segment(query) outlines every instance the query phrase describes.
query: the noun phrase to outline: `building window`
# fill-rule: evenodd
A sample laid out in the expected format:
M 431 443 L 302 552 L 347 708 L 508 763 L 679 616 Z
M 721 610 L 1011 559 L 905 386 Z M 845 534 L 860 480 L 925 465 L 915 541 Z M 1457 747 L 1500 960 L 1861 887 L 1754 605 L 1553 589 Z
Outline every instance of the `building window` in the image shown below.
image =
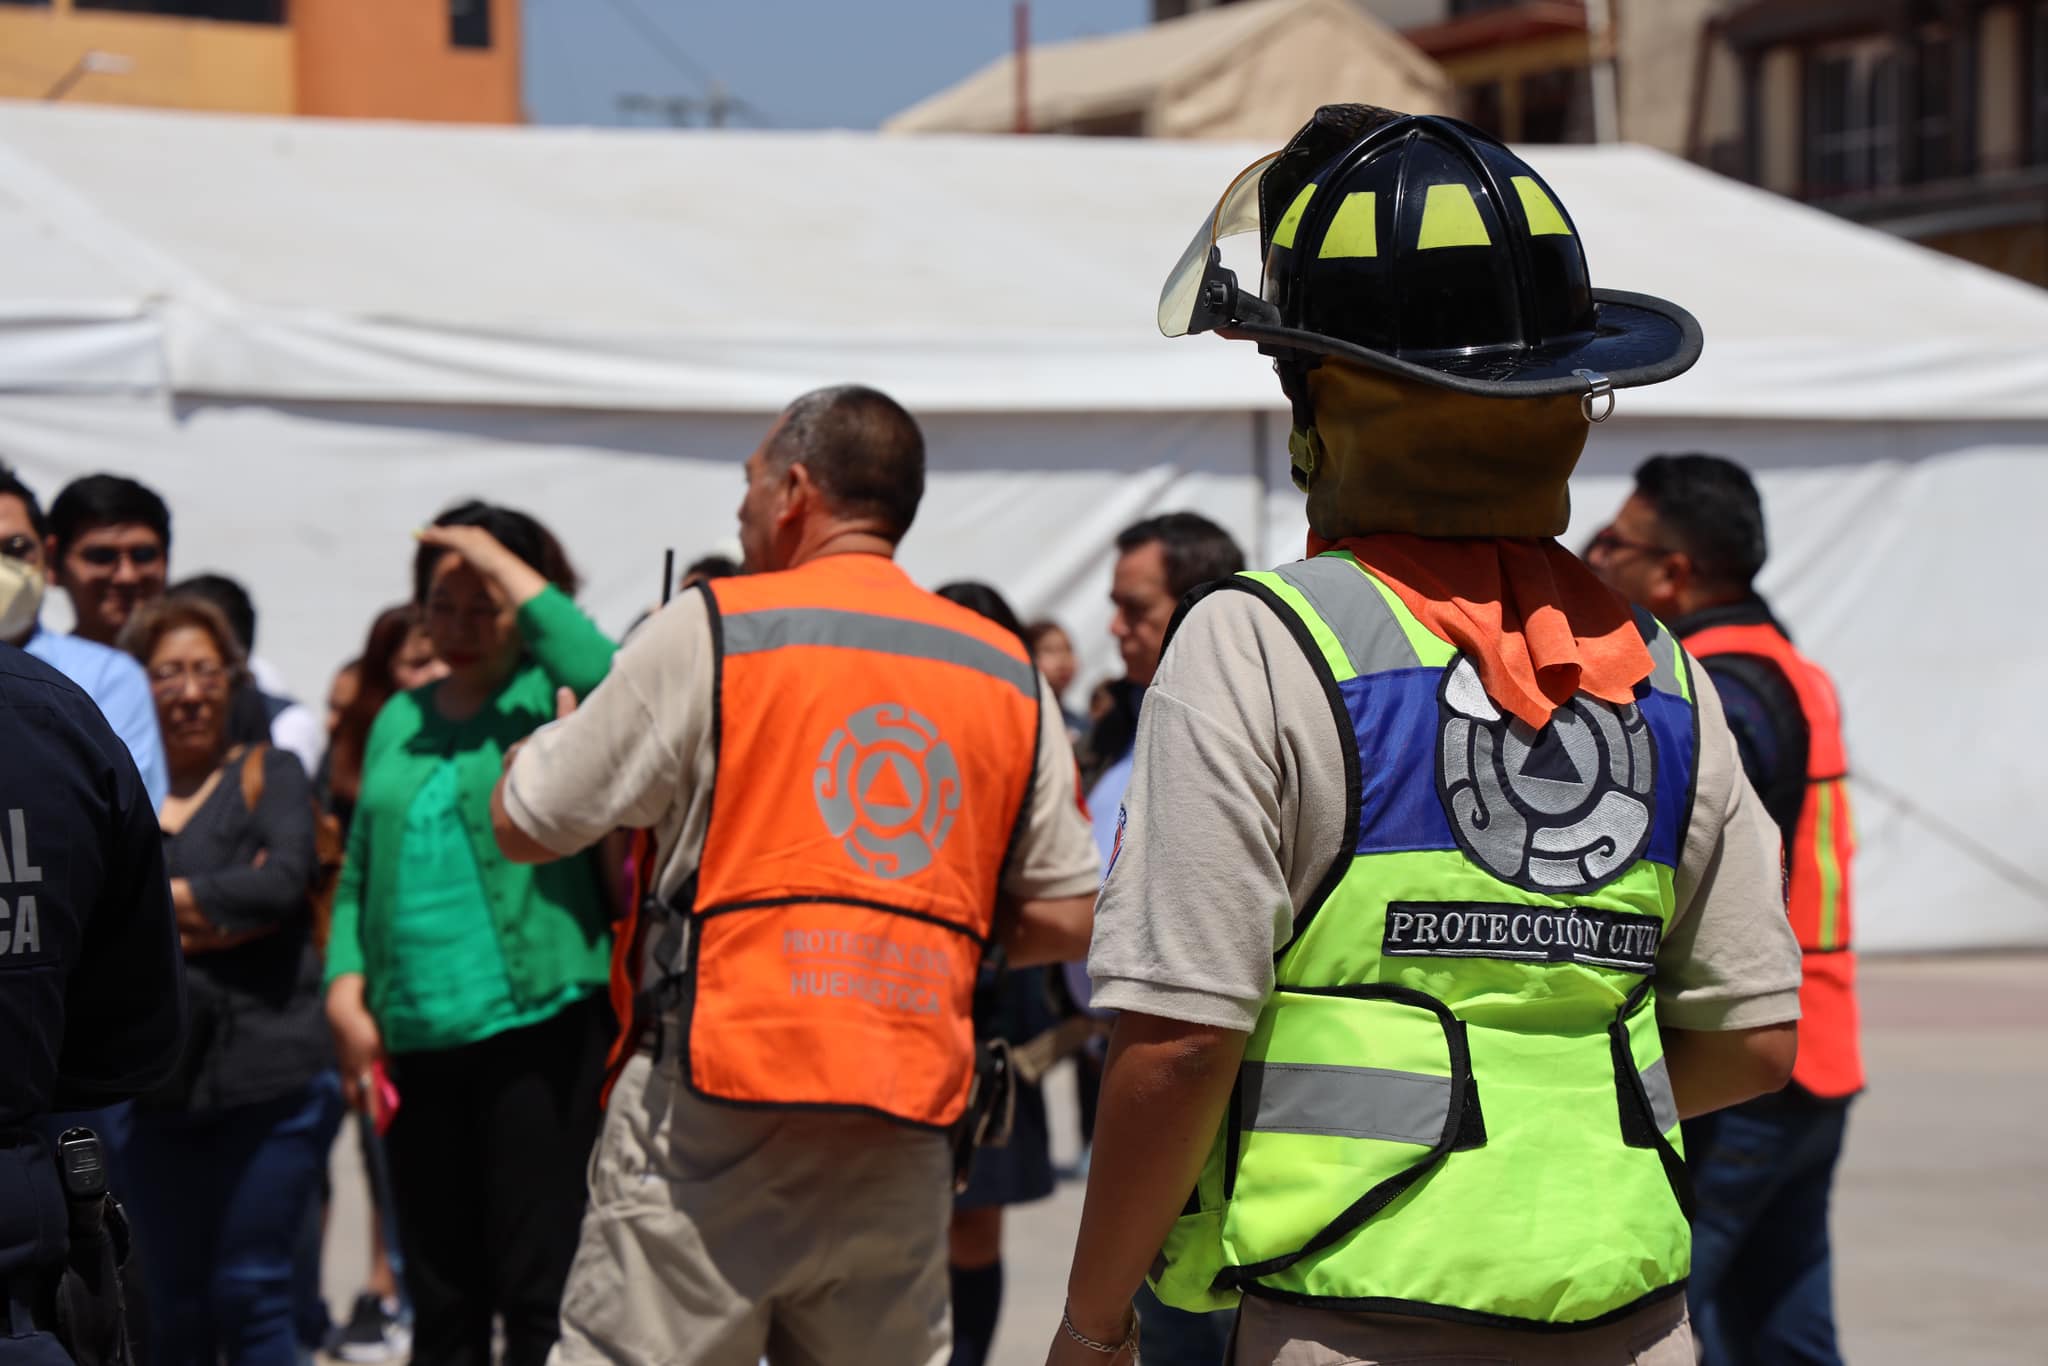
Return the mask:
M 74 8 L 81 10 L 108 10 L 235 22 L 282 24 L 285 18 L 285 0 L 73 0 Z
M 1915 179 L 1922 181 L 1943 180 L 1957 173 L 1953 144 L 1955 112 L 1952 45 L 1943 37 L 1928 37 L 1919 44 L 1916 55 L 1917 76 L 1913 134 L 1917 157 Z
M 2048 163 L 2048 2 L 2035 5 L 2032 15 L 2029 89 L 2031 120 L 2031 159 L 2037 163 Z
M 1867 83 L 1869 117 L 1867 138 L 1871 166 L 1870 183 L 1879 187 L 1896 186 L 1902 179 L 1899 138 L 1900 116 L 1900 63 L 1894 55 L 1886 54 L 1873 64 Z
M 490 0 L 449 0 L 450 44 L 460 48 L 488 49 L 491 45 Z
M 1510 134 L 1504 125 L 1503 90 L 1499 82 L 1495 81 L 1461 88 L 1458 92 L 1460 117 L 1496 137 L 1506 140 Z
M 1587 68 L 1577 67 L 1544 72 L 1524 78 L 1521 84 L 1521 125 L 1517 140 L 1532 143 L 1588 143 L 1593 140 L 1591 75 Z
M 1819 196 L 1856 192 L 1897 185 L 1902 179 L 1899 138 L 1901 85 L 1901 64 L 1885 39 L 1871 39 L 1822 49 L 1807 63 L 1805 83 L 1805 174 L 1807 194 Z
M 1823 194 L 1862 187 L 1868 181 L 1859 172 L 1856 148 L 1868 118 L 1856 100 L 1855 61 L 1846 55 L 1815 60 L 1808 69 L 1807 181 L 1810 190 Z

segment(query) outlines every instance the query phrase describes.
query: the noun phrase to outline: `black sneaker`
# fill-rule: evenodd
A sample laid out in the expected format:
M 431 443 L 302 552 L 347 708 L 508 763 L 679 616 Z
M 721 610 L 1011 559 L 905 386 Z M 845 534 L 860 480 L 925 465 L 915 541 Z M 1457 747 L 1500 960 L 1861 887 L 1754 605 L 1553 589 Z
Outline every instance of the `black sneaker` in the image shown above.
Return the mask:
M 401 1319 L 398 1304 L 368 1292 L 358 1295 L 347 1323 L 338 1331 L 329 1353 L 340 1361 L 368 1365 L 401 1361 L 409 1353 L 412 1341 L 411 1328 Z

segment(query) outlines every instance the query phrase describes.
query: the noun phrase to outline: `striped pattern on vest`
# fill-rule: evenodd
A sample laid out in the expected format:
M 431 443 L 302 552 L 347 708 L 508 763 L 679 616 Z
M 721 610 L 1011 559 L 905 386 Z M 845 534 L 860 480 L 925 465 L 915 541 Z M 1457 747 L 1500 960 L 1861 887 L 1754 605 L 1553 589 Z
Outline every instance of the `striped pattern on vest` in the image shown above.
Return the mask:
M 1806 793 L 1786 858 L 1788 915 L 1804 954 L 1798 1055 L 1794 1068 L 1794 1082 L 1821 1098 L 1847 1097 L 1864 1088 L 1853 944 L 1853 863 L 1856 833 L 1848 795 L 1848 765 L 1839 704 L 1831 678 L 1775 627 L 1761 623 L 1709 627 L 1688 637 L 1685 644 L 1701 659 L 1732 653 L 1764 659 L 1784 676 L 1798 702 L 1809 733 Z

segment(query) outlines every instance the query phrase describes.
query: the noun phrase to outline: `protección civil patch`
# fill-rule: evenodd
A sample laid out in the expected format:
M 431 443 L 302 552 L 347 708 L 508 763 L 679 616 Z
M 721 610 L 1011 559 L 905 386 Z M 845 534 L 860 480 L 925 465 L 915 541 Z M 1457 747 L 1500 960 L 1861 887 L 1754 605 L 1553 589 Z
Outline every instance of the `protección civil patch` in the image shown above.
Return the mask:
M 1653 971 L 1663 927 L 1658 917 L 1606 910 L 1534 907 L 1526 904 L 1473 902 L 1394 902 L 1387 907 L 1382 952 L 1388 956 L 1484 957 L 1515 961 L 1585 964 L 1647 975 Z

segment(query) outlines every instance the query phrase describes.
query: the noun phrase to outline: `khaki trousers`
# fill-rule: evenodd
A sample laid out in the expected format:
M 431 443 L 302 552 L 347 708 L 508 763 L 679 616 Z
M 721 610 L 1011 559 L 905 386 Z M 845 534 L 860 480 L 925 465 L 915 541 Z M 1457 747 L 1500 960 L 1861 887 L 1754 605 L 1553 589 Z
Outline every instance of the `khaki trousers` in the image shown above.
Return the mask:
M 1604 1327 L 1573 1331 L 1541 1332 L 1485 1327 L 1406 1315 L 1345 1313 L 1293 1306 L 1246 1296 L 1237 1329 L 1234 1366 L 1465 1366 L 1694 1366 L 1694 1351 L 1683 1296 L 1674 1296 Z
M 613 1093 L 590 1173 L 590 1200 L 562 1308 L 562 1335 L 550 1366 L 754 1366 L 765 1355 L 774 1366 L 944 1366 L 951 1352 L 946 1237 L 952 1202 L 950 1153 L 944 1138 L 863 1116 L 743 1109 L 705 1101 L 688 1092 L 673 1054 L 658 1065 L 644 1051 L 628 1063 Z

